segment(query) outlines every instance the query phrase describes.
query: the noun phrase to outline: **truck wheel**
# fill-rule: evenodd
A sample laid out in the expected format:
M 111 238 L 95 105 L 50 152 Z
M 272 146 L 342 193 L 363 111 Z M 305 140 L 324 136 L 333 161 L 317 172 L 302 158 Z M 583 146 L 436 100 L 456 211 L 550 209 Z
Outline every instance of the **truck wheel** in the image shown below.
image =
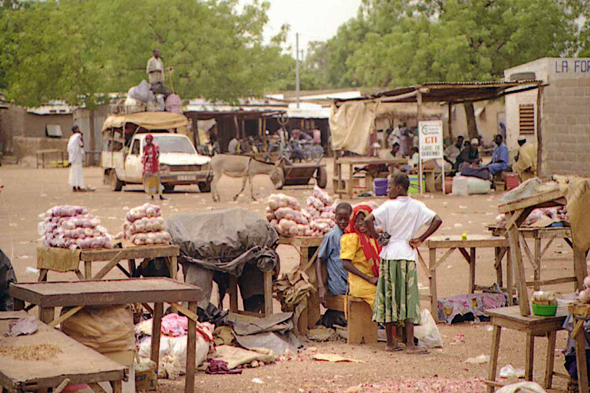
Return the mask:
M 328 181 L 328 177 L 327 172 L 325 167 L 319 167 L 317 171 L 317 176 L 316 181 L 317 179 L 317 184 L 320 188 L 325 189 L 327 185 Z
M 201 193 L 207 193 L 211 192 L 211 182 L 199 182 L 198 185 L 199 189 Z
M 163 184 L 164 189 L 166 192 L 170 192 L 174 191 L 175 187 L 175 185 L 171 184 Z
M 118 179 L 115 169 L 110 172 L 110 179 L 111 189 L 116 192 L 117 192 L 121 191 L 124 185 L 124 183 Z

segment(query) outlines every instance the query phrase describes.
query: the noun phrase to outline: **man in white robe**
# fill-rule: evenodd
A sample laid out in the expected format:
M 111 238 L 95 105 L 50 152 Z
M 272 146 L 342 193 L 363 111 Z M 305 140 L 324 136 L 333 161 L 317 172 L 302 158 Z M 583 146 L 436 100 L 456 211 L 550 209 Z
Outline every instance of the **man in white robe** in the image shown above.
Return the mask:
M 69 183 L 74 192 L 81 192 L 85 191 L 85 188 L 83 174 L 83 159 L 85 154 L 83 137 L 78 125 L 73 125 L 72 130 L 73 134 L 70 138 L 68 144 L 68 150 L 70 169 Z

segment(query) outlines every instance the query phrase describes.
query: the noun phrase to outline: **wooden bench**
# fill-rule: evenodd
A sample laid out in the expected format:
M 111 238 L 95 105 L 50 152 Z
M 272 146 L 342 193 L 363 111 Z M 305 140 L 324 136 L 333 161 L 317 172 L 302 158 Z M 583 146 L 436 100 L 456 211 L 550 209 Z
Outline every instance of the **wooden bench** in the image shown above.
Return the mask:
M 373 313 L 368 303 L 363 299 L 350 296 L 338 295 L 340 296 L 327 296 L 326 302 L 328 309 L 342 312 L 346 311 L 348 325 L 347 328 L 347 344 L 370 344 L 377 343 L 377 332 L 378 328 L 377 323 L 372 321 L 372 317 Z

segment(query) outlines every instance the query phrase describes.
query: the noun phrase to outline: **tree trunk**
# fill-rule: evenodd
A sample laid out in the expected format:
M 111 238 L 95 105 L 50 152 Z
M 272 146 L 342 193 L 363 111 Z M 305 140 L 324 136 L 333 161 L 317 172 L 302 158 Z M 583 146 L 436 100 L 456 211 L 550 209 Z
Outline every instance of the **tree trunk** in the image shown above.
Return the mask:
M 465 103 L 464 106 L 466 116 L 468 135 L 470 140 L 474 138 L 479 138 L 479 133 L 478 133 L 474 107 L 473 103 Z

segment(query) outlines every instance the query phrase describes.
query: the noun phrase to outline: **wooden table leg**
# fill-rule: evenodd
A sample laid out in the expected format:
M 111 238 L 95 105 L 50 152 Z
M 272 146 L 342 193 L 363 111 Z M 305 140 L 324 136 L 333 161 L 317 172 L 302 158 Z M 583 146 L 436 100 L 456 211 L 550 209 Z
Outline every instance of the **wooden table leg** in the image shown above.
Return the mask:
M 349 173 L 348 192 L 348 196 L 351 201 L 353 198 L 353 169 L 354 167 L 352 163 L 349 166 Z
M 47 281 L 48 269 L 40 269 L 38 278 L 38 282 L 45 282 Z
M 507 287 L 509 295 L 509 306 L 513 305 L 514 285 L 512 257 L 512 255 L 509 247 L 506 252 L 506 269 L 507 283 Z
M 112 381 L 110 382 L 112 389 L 113 393 L 122 393 L 122 381 L 120 380 L 116 380 L 118 381 Z
M 273 290 L 273 284 L 272 279 L 273 271 L 264 271 L 264 296 L 265 308 L 264 315 L 265 317 L 269 316 L 273 314 L 273 296 L 272 298 Z
M 535 336 L 530 332 L 526 332 L 525 355 L 526 356 L 525 361 L 525 381 L 533 381 L 534 356 L 534 342 Z
M 175 280 L 177 280 L 178 270 L 178 261 L 176 256 L 174 256 L 170 258 L 170 268 L 171 278 Z
M 194 386 L 195 382 L 196 354 L 196 322 L 192 318 L 188 318 L 188 330 L 187 347 L 186 370 L 185 389 L 185 393 L 194 393 L 195 389 Z M 189 310 L 195 314 L 197 313 L 197 302 L 189 302 L 188 305 Z
M 238 290 L 237 279 L 238 278 L 231 274 L 229 276 L 229 286 L 228 291 L 229 289 L 230 303 L 230 312 L 235 313 L 239 312 L 238 311 Z
M 535 265 L 536 263 L 536 267 L 534 270 L 534 280 L 536 281 L 540 281 L 541 279 L 541 239 L 537 237 L 535 237 L 534 242 L 534 254 L 533 254 Z M 541 289 L 539 285 L 534 287 L 534 290 L 537 291 Z
M 588 375 L 586 366 L 586 357 L 584 328 L 582 327 L 574 338 L 575 342 L 576 360 L 577 365 L 578 381 L 579 393 L 588 393 Z M 580 320 L 574 317 L 574 325 L 575 327 Z M 579 365 L 585 365 L 581 367 Z
M 39 312 L 38 319 L 42 322 L 48 324 L 54 320 L 55 314 L 55 309 L 52 307 L 39 307 Z
M 517 226 L 513 225 L 508 230 L 510 249 L 511 255 L 515 264 L 515 275 L 518 292 L 518 297 L 520 312 L 521 316 L 526 316 L 530 315 L 530 308 L 525 272 L 520 245 L 518 230 Z M 507 215 L 507 220 L 511 218 L 509 212 Z
M 342 196 L 343 183 L 342 174 L 342 167 L 341 163 L 337 162 L 337 173 L 338 179 L 337 184 L 338 194 L 341 199 Z M 337 157 L 336 160 L 338 159 Z
M 544 386 L 545 389 L 550 389 L 552 385 L 555 356 L 556 340 L 556 331 L 553 331 L 547 334 L 548 344 L 547 355 L 545 375 Z
M 137 269 L 136 263 L 135 259 L 129 259 L 128 262 L 128 266 L 129 272 L 131 275 L 131 277 L 134 277 L 134 275 Z
M 495 325 L 493 326 L 492 345 L 490 356 L 490 361 L 488 367 L 488 381 L 496 381 L 496 376 L 500 344 L 501 334 L 502 327 Z M 494 393 L 495 387 L 488 384 L 487 391 L 489 393 Z M 492 323 L 494 322 L 492 318 Z
M 474 247 L 470 248 L 470 258 L 469 267 L 470 271 L 469 280 L 469 293 L 473 294 L 475 291 L 475 283 L 476 261 L 476 249 L 477 248 Z
M 582 251 L 577 249 L 576 244 L 573 244 L 574 268 L 576 279 L 576 285 L 577 285 L 576 289 L 583 289 L 583 280 L 587 274 L 586 255 L 586 251 Z
M 502 288 L 503 286 L 502 262 L 504 249 L 496 246 L 495 251 L 495 264 L 494 266 L 496 270 L 497 280 L 496 280 L 499 287 Z
M 429 269 L 430 273 L 429 282 L 430 297 L 431 305 L 431 312 L 432 316 L 437 323 L 438 321 L 438 313 L 437 296 L 436 269 L 433 268 L 436 263 L 436 248 L 429 248 Z
M 84 261 L 85 274 L 86 280 L 92 280 L 92 262 L 88 261 Z
M 149 358 L 157 365 L 155 366 L 159 367 L 159 353 L 160 347 L 161 329 L 161 325 L 163 314 L 163 303 L 154 303 L 154 309 L 152 327 L 151 357 Z

